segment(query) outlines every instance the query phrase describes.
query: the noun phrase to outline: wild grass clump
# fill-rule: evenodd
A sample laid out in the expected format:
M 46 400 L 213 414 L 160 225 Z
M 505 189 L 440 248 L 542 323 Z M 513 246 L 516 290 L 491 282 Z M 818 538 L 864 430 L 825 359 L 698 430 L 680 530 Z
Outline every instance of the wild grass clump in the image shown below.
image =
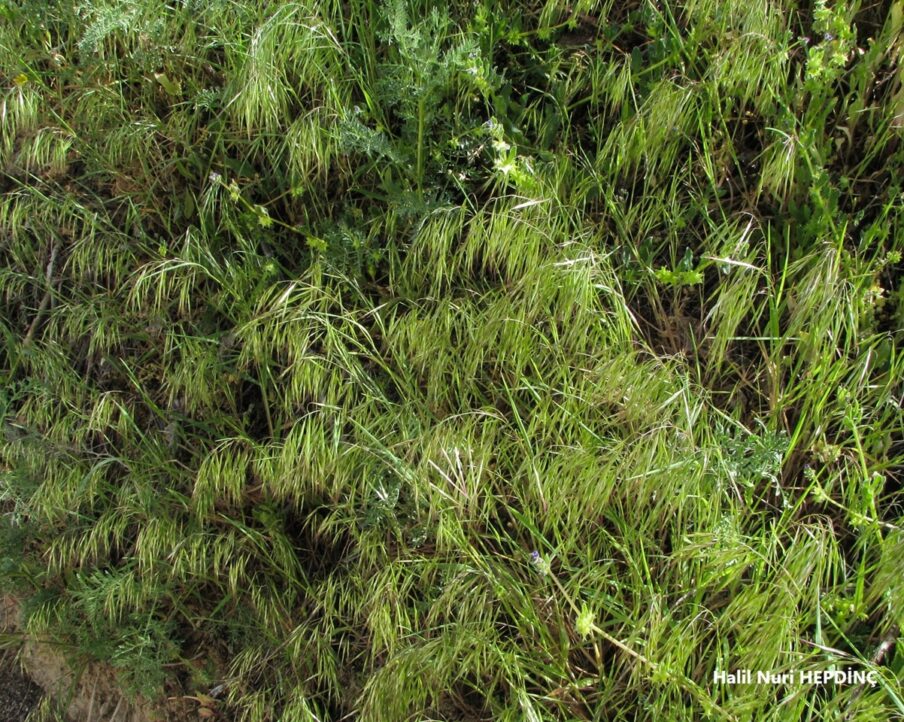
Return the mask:
M 903 4 L 679 2 L 426 3 L 422 2 L 146 2 L 8 3 L 0 11 L 0 375 L 0 580 L 21 597 L 28 635 L 63 645 L 74 661 L 106 660 L 130 694 L 192 698 L 237 720 L 370 720 L 885 719 L 902 714 L 904 385 Z M 876 673 L 876 685 L 724 685 L 713 674 L 740 669 L 782 672 L 849 668 Z

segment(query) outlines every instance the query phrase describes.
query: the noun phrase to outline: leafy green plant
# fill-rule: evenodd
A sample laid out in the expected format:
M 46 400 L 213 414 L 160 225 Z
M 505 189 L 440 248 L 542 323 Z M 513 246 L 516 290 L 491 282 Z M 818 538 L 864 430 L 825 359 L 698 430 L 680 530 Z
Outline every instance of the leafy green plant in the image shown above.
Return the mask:
M 661 284 L 677 287 L 702 284 L 704 279 L 702 271 L 694 267 L 693 258 L 693 253 L 688 248 L 681 260 L 675 269 L 663 268 L 655 270 L 655 277 Z

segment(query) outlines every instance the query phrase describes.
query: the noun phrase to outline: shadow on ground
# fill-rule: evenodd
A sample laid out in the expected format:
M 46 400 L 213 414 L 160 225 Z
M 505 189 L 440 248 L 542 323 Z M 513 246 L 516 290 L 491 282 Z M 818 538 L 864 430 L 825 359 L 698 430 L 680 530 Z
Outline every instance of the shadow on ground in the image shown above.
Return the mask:
M 27 677 L 23 675 L 16 662 L 14 652 L 8 651 L 0 656 L 0 722 L 21 722 L 25 720 L 28 714 L 40 701 L 43 691 Z

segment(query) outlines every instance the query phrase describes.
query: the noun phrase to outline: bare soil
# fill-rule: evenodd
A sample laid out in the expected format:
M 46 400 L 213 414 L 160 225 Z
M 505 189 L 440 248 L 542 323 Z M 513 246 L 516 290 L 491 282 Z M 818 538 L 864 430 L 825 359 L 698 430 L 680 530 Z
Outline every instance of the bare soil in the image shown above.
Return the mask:
M 42 691 L 38 686 L 22 673 L 12 651 L 8 651 L 0 655 L 0 722 L 22 722 L 26 719 L 28 714 L 38 703 L 42 696 Z

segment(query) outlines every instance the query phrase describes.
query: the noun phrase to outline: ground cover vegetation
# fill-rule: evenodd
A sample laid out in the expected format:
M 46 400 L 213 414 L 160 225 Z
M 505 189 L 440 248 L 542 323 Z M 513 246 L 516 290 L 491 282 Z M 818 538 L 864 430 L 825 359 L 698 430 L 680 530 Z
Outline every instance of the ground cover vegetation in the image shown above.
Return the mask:
M 904 714 L 902 467 L 904 181 L 904 2 L 685 0 L 295 2 L 115 0 L 80 4 L 45 0 L 0 6 L 0 419 L 0 580 L 23 599 L 27 635 L 64 648 L 76 666 L 97 658 L 113 664 L 124 690 L 152 698 L 189 695 L 228 720 L 878 720 Z M 715 685 L 716 670 L 847 670 L 877 672 L 877 685 Z

